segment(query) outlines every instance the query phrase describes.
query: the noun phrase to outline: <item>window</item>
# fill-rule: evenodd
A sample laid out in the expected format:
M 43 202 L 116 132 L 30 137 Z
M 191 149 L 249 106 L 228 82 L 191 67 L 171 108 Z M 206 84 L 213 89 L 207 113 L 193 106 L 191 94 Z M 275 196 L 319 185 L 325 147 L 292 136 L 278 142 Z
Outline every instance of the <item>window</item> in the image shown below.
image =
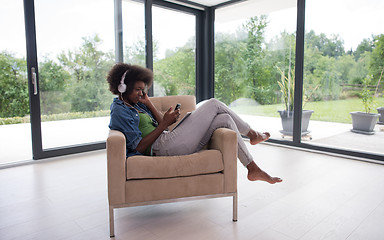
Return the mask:
M 154 73 L 155 77 L 154 82 L 154 96 L 179 95 L 195 95 L 195 81 L 196 76 L 195 55 L 196 42 L 195 38 L 196 24 L 195 15 L 167 9 L 160 7 L 153 6 L 152 12 L 153 14 L 153 29 Z
M 112 95 L 108 90 L 108 85 L 106 81 L 106 74 L 114 63 L 114 10 L 113 2 L 107 0 L 99 1 L 84 0 L 80 1 L 45 1 L 35 0 L 37 51 L 39 70 L 40 100 L 41 109 L 43 149 L 47 149 L 93 142 L 104 141 L 108 130 L 109 114 L 109 106 L 112 101 Z
M 384 37 L 382 28 L 384 5 L 382 1 L 369 0 L 364 2 L 352 2 L 344 0 L 318 2 L 313 0 L 308 0 L 306 4 L 306 25 L 304 69 L 304 92 L 306 101 L 305 108 L 314 111 L 311 121 L 312 135 L 313 139 L 310 143 L 316 145 L 359 151 L 383 154 L 384 134 L 382 125 L 376 124 L 376 119 L 373 123 L 371 132 L 352 132 L 352 120 L 350 112 L 360 111 L 364 113 L 363 95 L 370 96 L 375 100 L 367 105 L 372 113 L 378 114 L 376 107 L 384 107 L 383 88 L 383 78 L 379 81 L 383 68 L 384 56 L 378 52 L 384 52 Z M 332 8 L 326 7 L 332 5 Z
M 139 65 L 145 67 L 146 65 L 145 31 L 144 14 L 144 4 L 136 1 L 122 1 L 123 31 L 123 40 L 124 62 L 131 64 Z
M 256 1 L 247 1 L 217 9 L 215 15 L 215 97 L 228 105 L 256 130 L 261 131 L 269 131 L 272 138 L 291 140 L 292 130 L 283 130 L 279 112 L 293 103 L 293 91 L 281 91 L 279 83 L 283 78 L 287 80 L 286 86 L 290 86 L 294 81 L 294 75 L 295 63 L 296 1 L 272 1 L 261 4 Z M 292 124 L 287 123 L 288 127 L 292 128 Z M 290 114 L 294 110 L 290 108 Z
M 24 22 L 23 1 L 5 0 L 0 0 L 0 31 L 2 35 L 0 39 L 0 164 L 9 163 L 24 160 L 30 160 L 32 157 L 31 132 L 31 127 L 29 121 L 29 100 L 28 83 L 27 68 L 25 46 L 25 31 Z

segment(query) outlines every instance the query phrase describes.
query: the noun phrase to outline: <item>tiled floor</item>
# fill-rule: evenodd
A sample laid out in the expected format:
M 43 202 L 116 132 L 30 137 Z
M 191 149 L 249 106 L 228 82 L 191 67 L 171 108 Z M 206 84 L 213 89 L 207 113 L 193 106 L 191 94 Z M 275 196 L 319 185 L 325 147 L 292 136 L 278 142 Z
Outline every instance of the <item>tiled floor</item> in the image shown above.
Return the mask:
M 249 182 L 246 178 L 246 171 L 239 163 L 238 168 L 239 219 L 237 223 L 232 222 L 232 198 L 222 198 L 137 207 L 116 210 L 115 219 L 115 239 L 165 240 L 182 239 L 258 240 L 327 239 L 361 239 L 368 240 L 383 239 L 384 230 L 381 226 L 384 218 L 384 165 L 370 163 L 279 147 L 267 144 L 260 144 L 256 146 L 248 146 L 259 166 L 271 174 L 284 178 L 284 183 L 272 185 L 261 182 Z M 8 240 L 15 239 L 63 239 L 67 240 L 80 239 L 109 239 L 107 190 L 106 185 L 106 161 L 105 150 L 94 152 L 68 156 L 0 170 L 0 239 Z

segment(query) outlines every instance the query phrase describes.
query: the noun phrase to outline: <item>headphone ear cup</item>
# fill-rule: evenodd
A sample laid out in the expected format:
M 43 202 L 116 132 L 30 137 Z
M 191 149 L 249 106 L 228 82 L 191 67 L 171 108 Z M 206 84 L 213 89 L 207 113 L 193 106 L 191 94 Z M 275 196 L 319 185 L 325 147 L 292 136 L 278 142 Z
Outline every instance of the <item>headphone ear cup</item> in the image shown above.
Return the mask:
M 126 76 L 126 75 L 129 71 L 129 69 L 125 71 L 121 79 L 120 83 L 118 87 L 118 91 L 121 93 L 125 93 L 127 88 L 126 83 L 125 85 L 124 80 Z
M 118 86 L 118 90 L 121 94 L 122 93 L 126 92 L 126 88 L 127 88 L 126 84 L 122 83 Z

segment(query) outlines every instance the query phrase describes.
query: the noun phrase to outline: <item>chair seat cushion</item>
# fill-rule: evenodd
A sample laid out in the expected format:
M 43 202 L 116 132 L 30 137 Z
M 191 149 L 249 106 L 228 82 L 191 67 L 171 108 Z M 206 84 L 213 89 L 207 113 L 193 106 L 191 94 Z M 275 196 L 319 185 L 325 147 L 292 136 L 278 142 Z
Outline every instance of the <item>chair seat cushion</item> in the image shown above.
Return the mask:
M 126 170 L 127 176 L 127 180 L 136 179 L 150 179 L 167 178 L 199 175 L 204 174 L 217 173 L 223 171 L 224 167 L 221 152 L 217 150 L 203 150 L 201 151 L 190 155 L 174 156 L 158 156 L 154 157 L 142 156 L 134 156 L 127 158 Z

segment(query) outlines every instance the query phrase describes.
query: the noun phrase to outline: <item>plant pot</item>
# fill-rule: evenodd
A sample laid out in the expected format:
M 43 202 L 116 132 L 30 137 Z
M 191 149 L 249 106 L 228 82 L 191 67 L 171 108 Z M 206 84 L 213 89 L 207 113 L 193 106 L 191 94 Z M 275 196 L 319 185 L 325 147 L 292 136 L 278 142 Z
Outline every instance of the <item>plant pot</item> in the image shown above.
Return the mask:
M 352 121 L 353 129 L 350 130 L 353 132 L 365 134 L 370 134 L 368 135 L 374 134 L 374 129 L 377 119 L 379 116 L 379 114 L 368 113 L 362 112 L 351 112 Z
M 284 135 L 293 136 L 293 118 L 294 112 L 292 111 L 289 112 L 285 110 L 278 110 L 279 113 L 281 118 L 283 130 L 279 131 Z M 308 132 L 308 127 L 310 118 L 312 114 L 315 111 L 311 110 L 303 110 L 302 113 L 301 130 L 301 134 L 302 136 L 306 135 L 311 132 L 309 130 Z
M 384 107 L 380 107 L 378 108 L 377 109 L 378 113 L 380 114 L 378 124 L 384 124 Z

